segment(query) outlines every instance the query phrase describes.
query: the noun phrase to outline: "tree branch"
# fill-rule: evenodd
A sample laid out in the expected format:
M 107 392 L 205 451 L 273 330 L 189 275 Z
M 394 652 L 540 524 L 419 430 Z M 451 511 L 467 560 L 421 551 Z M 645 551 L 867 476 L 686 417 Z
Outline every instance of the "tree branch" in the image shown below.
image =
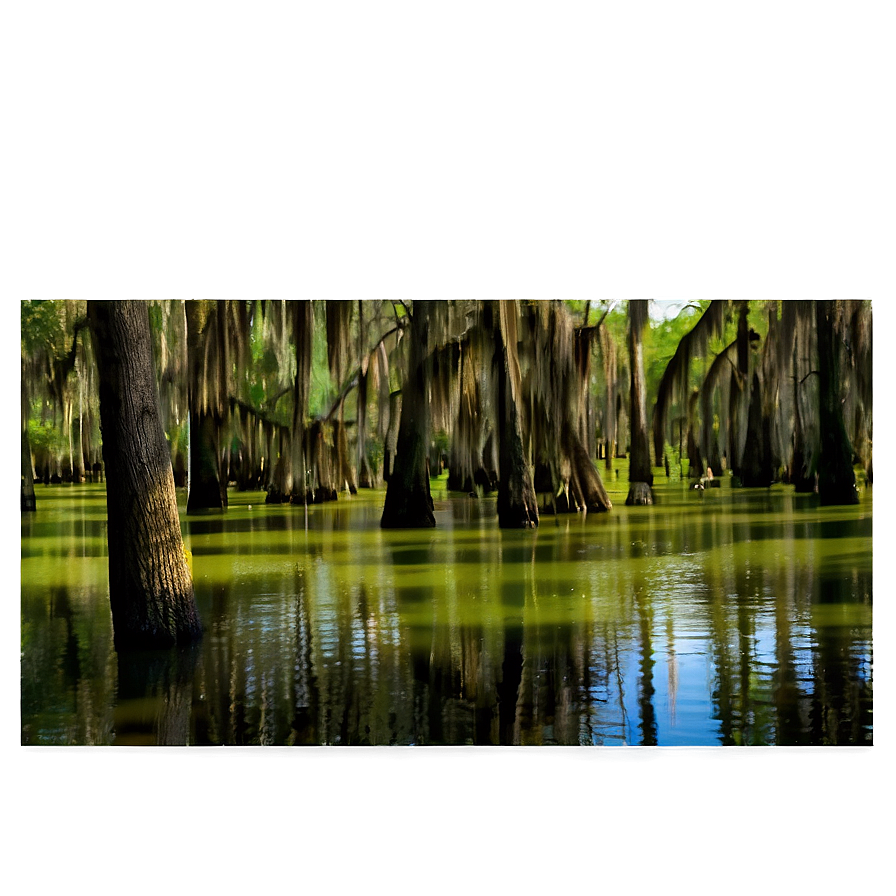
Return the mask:
M 354 388 L 358 385 L 361 374 L 361 365 L 357 369 L 345 383 L 336 398 L 329 411 L 323 418 L 324 421 L 329 421 Z M 391 335 L 405 328 L 406 324 L 399 319 L 398 324 L 394 327 L 383 334 L 371 348 L 367 353 L 368 358 L 374 354 L 379 348 L 382 343 Z

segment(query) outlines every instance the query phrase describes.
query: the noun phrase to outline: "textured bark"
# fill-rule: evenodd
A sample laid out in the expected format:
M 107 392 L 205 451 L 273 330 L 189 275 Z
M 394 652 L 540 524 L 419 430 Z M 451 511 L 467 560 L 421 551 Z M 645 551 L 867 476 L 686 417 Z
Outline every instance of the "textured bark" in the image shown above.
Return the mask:
M 573 432 L 571 442 L 567 447 L 570 459 L 571 469 L 570 487 L 580 508 L 590 512 L 606 512 L 612 508 L 612 504 L 598 472 L 582 442 L 578 438 Z
M 332 442 L 339 443 L 335 429 L 332 435 L 327 432 L 330 428 L 323 420 L 317 419 L 308 427 L 304 451 L 307 469 L 310 473 L 307 489 L 303 494 L 297 480 L 294 486 L 291 503 L 313 503 L 318 504 L 338 499 L 339 476 L 337 452 L 330 446 Z M 338 429 L 339 420 L 332 425 Z
M 646 482 L 631 482 L 628 494 L 625 502 L 626 506 L 632 506 L 653 505 L 653 500 L 652 489 Z
M 385 502 L 381 523 L 381 528 L 428 528 L 436 526 L 429 484 L 428 454 L 431 426 L 429 399 L 428 364 L 430 302 L 418 301 L 414 305 L 413 319 L 406 338 L 410 339 L 407 377 L 402 390 L 401 410 L 393 466 L 389 477 Z
M 835 302 L 816 301 L 816 324 L 818 343 L 819 371 L 819 416 L 821 436 L 821 448 L 818 473 L 818 487 L 821 504 L 826 505 L 856 504 L 859 500 L 852 463 L 853 453 L 846 431 L 843 418 L 840 390 L 840 361 L 837 342 L 839 337 L 836 331 L 834 319 L 837 310 Z
M 647 301 L 638 300 L 629 302 L 629 347 L 631 378 L 630 387 L 631 445 L 629 463 L 629 481 L 632 486 L 626 501 L 627 506 L 633 503 L 652 503 L 652 497 L 648 500 L 644 500 L 644 488 L 635 488 L 635 484 L 643 484 L 649 492 L 653 481 L 647 423 L 646 396 L 646 385 L 644 377 L 643 352 L 643 330 L 647 321 Z
M 147 306 L 139 302 L 89 302 L 89 314 L 100 378 L 100 411 L 107 490 L 110 596 L 116 649 L 168 647 L 197 639 L 201 632 L 179 521 L 171 463 L 159 413 L 159 402 L 154 373 Z
M 511 366 L 514 362 L 505 343 L 504 328 L 495 319 L 493 329 L 495 340 L 494 367 L 498 385 L 498 418 L 501 429 L 499 435 L 499 483 L 497 501 L 499 524 L 500 528 L 533 528 L 538 526 L 537 497 L 533 487 L 529 466 L 524 451 L 521 425 L 514 386 L 515 377 Z M 515 344 L 509 351 L 516 351 Z

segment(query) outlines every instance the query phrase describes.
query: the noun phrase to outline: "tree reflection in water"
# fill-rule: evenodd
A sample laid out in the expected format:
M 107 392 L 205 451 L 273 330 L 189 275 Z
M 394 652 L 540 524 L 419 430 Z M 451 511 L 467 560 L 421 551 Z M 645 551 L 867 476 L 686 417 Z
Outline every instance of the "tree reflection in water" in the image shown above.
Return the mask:
M 749 493 L 678 497 L 659 487 L 660 504 L 596 518 L 564 518 L 533 531 L 498 531 L 484 501 L 438 496 L 436 506 L 441 528 L 434 531 L 380 530 L 371 501 L 311 509 L 284 507 L 242 510 L 237 495 L 226 517 L 190 519 L 196 593 L 207 632 L 195 651 L 119 658 L 113 648 L 102 557 L 79 542 L 96 534 L 64 520 L 65 558 L 56 563 L 60 534 L 37 517 L 23 526 L 22 743 L 382 745 L 391 744 L 856 744 L 872 742 L 870 512 L 816 508 L 812 496 Z

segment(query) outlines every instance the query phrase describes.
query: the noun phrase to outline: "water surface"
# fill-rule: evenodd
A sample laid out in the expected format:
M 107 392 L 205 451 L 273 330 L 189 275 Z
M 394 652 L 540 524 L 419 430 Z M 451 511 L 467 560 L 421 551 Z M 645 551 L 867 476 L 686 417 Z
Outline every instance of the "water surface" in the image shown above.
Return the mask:
M 693 491 L 676 482 L 659 484 L 654 507 L 626 508 L 624 474 L 607 482 L 615 507 L 610 514 L 545 516 L 536 531 L 500 531 L 493 501 L 450 493 L 434 481 L 436 530 L 402 531 L 379 529 L 384 492 L 368 492 L 311 508 L 265 505 L 263 493 L 232 493 L 226 514 L 185 515 L 181 516 L 205 637 L 194 649 L 121 657 L 114 651 L 109 607 L 104 485 L 38 487 L 38 512 L 22 515 L 22 744 L 354 744 L 751 745 L 870 744 L 872 740 L 872 498 L 867 488 L 858 507 L 821 508 L 815 495 L 796 495 L 791 488 Z

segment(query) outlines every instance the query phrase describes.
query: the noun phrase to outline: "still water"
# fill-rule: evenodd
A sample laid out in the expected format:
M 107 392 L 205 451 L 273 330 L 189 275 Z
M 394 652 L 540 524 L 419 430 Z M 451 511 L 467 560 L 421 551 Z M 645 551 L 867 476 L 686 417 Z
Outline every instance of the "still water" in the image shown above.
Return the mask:
M 119 658 L 113 647 L 108 595 L 104 485 L 38 487 L 38 512 L 22 515 L 21 698 L 22 744 L 360 745 L 427 744 L 674 745 L 871 744 L 872 738 L 872 496 L 865 488 L 858 507 L 820 508 L 816 497 L 787 488 L 690 490 L 675 481 L 658 485 L 655 507 L 625 508 L 625 473 L 607 482 L 615 510 L 605 515 L 545 517 L 536 531 L 500 531 L 493 501 L 446 492 L 443 481 L 433 481 L 437 530 L 385 532 L 378 527 L 384 492 L 371 492 L 314 507 L 265 506 L 263 493 L 232 493 L 226 514 L 190 515 L 181 517 L 205 636 L 196 648 Z

